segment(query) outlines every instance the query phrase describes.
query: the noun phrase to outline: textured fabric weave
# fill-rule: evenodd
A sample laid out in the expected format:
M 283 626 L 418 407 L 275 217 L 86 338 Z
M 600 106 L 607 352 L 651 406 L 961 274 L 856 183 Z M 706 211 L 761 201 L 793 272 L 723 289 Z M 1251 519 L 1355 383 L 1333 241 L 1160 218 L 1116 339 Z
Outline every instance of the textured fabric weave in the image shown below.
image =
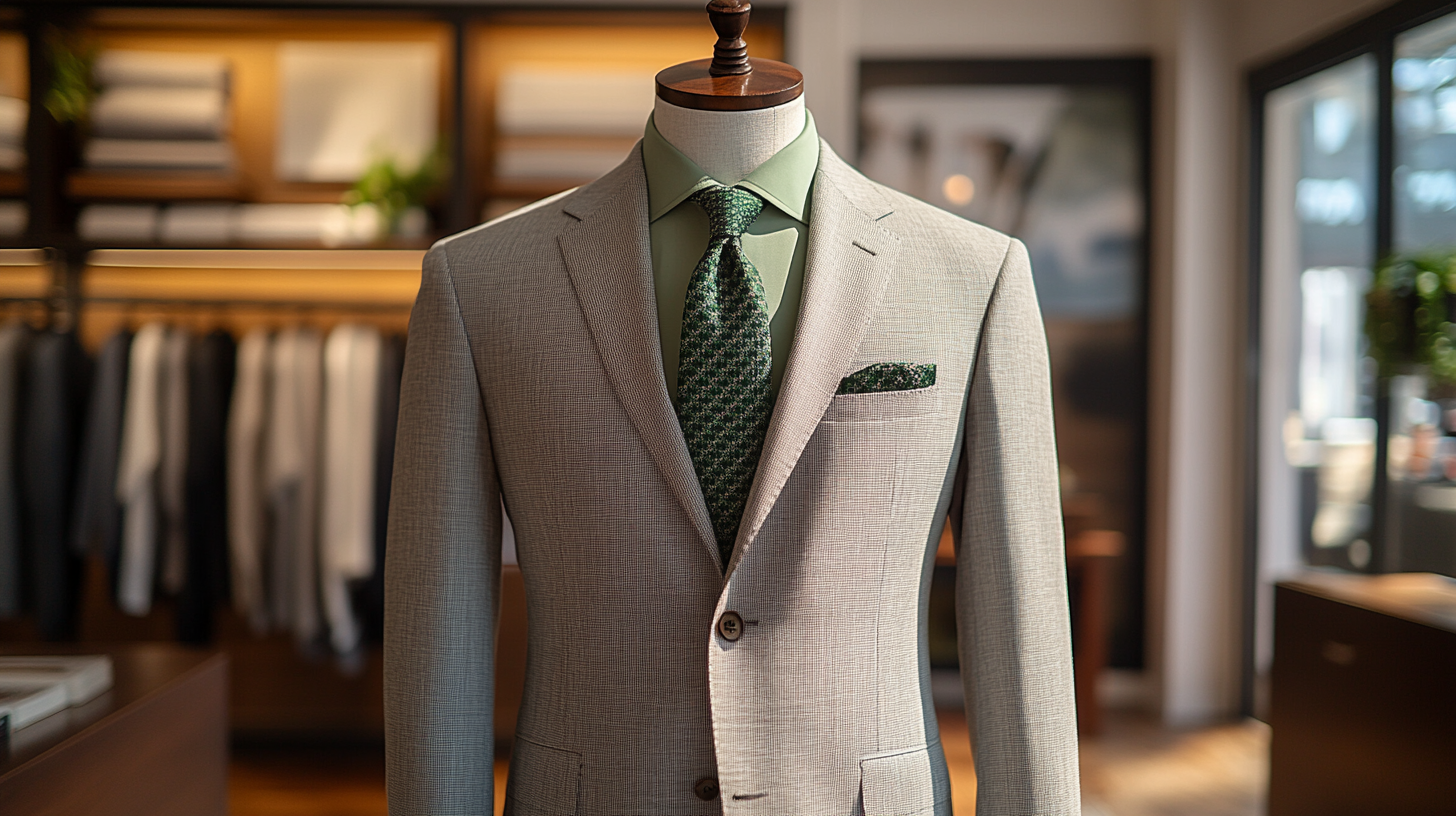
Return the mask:
M 926 388 L 935 384 L 936 364 L 918 364 L 899 362 L 876 363 L 841 379 L 836 394 L 847 394 L 878 393 Z
M 711 238 L 691 278 L 684 310 L 678 378 L 680 423 L 711 517 L 722 563 L 728 565 L 759 457 L 772 405 L 771 378 L 772 356 L 768 309 L 760 275 L 743 251 L 741 237 L 765 206 L 760 196 L 742 188 L 717 186 L 698 191 L 691 198 L 707 212 Z
M 385 707 L 390 811 L 393 816 L 484 816 L 494 810 L 495 672 L 504 504 L 508 507 L 529 617 L 529 654 L 519 715 L 505 814 L 520 816 L 950 816 L 950 786 L 930 689 L 924 593 L 947 516 L 957 532 L 957 622 L 978 781 L 976 813 L 1000 816 L 1079 816 L 1077 753 L 1064 557 L 1046 347 L 1026 249 L 1017 241 L 866 180 L 821 143 L 799 321 L 729 565 L 722 568 L 711 520 L 665 381 L 651 259 L 648 187 L 639 149 L 614 171 L 585 187 L 437 244 L 426 256 L 406 354 L 386 556 Z M 843 377 L 884 360 L 936 363 L 935 386 L 900 392 L 835 395 Z M 713 628 L 726 610 L 745 620 L 740 640 L 727 642 Z M 708 776 L 719 780 L 720 798 L 704 803 L 693 789 Z

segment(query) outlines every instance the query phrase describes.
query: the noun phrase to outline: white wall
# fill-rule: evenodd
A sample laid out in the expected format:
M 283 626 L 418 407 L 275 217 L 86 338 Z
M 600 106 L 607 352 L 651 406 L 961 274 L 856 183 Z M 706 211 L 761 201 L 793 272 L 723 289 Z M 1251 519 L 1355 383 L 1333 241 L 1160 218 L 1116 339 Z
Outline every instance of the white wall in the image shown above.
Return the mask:
M 866 56 L 960 56 L 972 52 L 978 56 L 1028 56 L 1124 54 L 1145 52 L 1150 40 L 1146 0 L 900 0 L 896 2 L 861 2 L 862 53 Z

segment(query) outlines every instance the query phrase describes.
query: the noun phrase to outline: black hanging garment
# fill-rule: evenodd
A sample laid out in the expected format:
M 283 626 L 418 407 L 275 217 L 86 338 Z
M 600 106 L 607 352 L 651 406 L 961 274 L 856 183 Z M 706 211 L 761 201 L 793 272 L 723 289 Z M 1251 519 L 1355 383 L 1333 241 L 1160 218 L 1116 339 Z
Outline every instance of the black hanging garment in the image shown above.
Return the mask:
M 80 564 L 71 546 L 71 514 L 80 428 L 89 377 L 89 363 L 74 333 L 49 331 L 35 336 L 29 358 L 21 447 L 22 466 L 21 487 L 26 520 L 26 545 L 29 555 L 37 631 L 44 640 L 61 640 L 73 635 Z
M 18 447 L 21 422 L 23 383 L 32 331 L 23 322 L 13 321 L 0 328 L 0 619 L 14 618 L 20 614 L 24 605 L 22 575 L 27 571 L 23 558 L 24 538 L 19 481 Z
M 186 578 L 177 606 L 177 640 L 190 644 L 204 644 L 212 641 L 216 606 L 227 599 L 228 589 L 226 450 L 226 430 L 236 365 L 236 345 L 230 334 L 216 330 L 197 341 L 191 349 L 189 362 L 188 439 L 186 474 Z
M 382 642 L 383 616 L 385 547 L 396 434 L 398 420 L 404 351 L 404 336 L 388 335 L 383 338 L 380 355 L 380 375 L 378 393 L 375 493 L 375 570 L 361 589 L 361 607 L 365 634 L 371 641 Z
M 94 385 L 86 418 L 73 517 L 73 549 L 77 556 L 97 555 L 102 558 L 107 568 L 113 595 L 119 557 L 122 508 L 117 496 L 116 485 L 123 412 L 132 336 L 129 331 L 123 330 L 112 336 L 103 346 L 98 357 Z

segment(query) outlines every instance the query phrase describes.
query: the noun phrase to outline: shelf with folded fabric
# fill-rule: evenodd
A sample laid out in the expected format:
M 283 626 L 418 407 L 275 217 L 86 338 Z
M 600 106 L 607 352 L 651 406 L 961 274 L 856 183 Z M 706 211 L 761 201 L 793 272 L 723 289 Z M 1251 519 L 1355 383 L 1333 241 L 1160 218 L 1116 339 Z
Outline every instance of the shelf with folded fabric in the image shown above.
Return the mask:
M 25 143 L 29 112 L 29 91 L 28 49 L 24 34 L 8 27 L 9 20 L 0 15 L 0 33 L 0 196 L 15 196 L 25 194 Z
M 88 203 L 80 208 L 76 223 L 82 244 L 90 247 L 257 248 L 303 249 L 342 248 L 426 249 L 439 235 L 428 230 L 427 215 L 418 209 L 401 214 L 401 227 L 391 232 L 385 229 L 384 215 L 372 203 L 352 206 L 335 203 L 247 203 L 211 201 L 153 203 L 133 200 Z
M 437 15 L 410 10 L 160 9 L 93 8 L 74 35 L 96 54 L 92 74 L 97 92 L 88 112 L 78 166 L 66 171 L 66 194 L 78 206 L 108 203 L 282 205 L 339 205 L 364 172 L 388 158 L 400 167 L 413 166 L 434 150 L 453 118 L 454 29 Z M 313 247 L 380 243 L 354 234 L 342 241 L 325 230 L 332 216 L 313 214 L 301 218 L 279 210 L 273 232 L 224 236 L 202 215 L 199 230 L 176 235 L 92 232 L 77 224 L 83 240 L 132 246 L 164 245 Z M 382 243 L 389 246 L 419 246 L 431 233 L 427 227 Z M 441 223 L 439 197 L 425 202 L 430 224 Z M 322 225 L 315 235 L 303 235 L 305 224 Z
M 622 161 L 640 137 L 653 106 L 655 73 L 665 66 L 703 57 L 703 14 L 695 10 L 581 11 L 567 12 L 509 11 L 486 16 L 468 31 L 465 89 L 466 175 L 471 187 L 473 210 L 487 217 L 594 180 Z M 780 9 L 756 9 L 747 36 L 750 52 L 761 58 L 782 59 L 784 16 Z

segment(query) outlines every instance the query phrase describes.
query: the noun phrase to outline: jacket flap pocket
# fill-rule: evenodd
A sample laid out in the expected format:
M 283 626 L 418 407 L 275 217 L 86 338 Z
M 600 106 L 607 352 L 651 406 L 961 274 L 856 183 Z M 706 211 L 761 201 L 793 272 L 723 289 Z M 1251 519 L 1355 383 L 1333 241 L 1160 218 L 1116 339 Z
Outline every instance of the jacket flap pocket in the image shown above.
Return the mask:
M 927 816 L 935 812 L 936 793 L 930 754 L 926 746 L 905 752 L 861 760 L 861 794 L 865 816 Z
M 571 816 L 578 811 L 577 801 L 582 763 L 582 756 L 575 752 L 549 747 L 518 736 L 512 748 L 506 798 L 510 811 L 518 816 Z

